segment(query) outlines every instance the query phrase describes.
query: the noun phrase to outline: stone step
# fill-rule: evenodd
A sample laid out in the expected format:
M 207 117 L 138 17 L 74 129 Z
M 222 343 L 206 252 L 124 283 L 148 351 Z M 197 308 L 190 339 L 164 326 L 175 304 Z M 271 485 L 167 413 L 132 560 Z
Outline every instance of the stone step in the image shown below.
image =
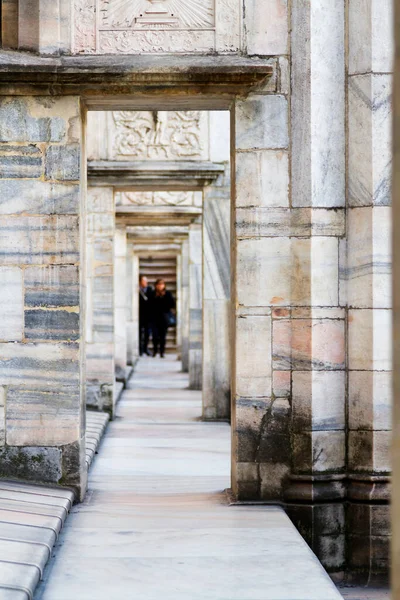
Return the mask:
M 42 576 L 46 565 L 51 556 L 52 550 L 63 525 L 74 502 L 74 493 L 69 490 L 4 480 L 0 482 L 0 600 L 33 600 L 35 590 Z M 102 439 L 109 420 L 109 414 L 88 411 L 86 415 L 86 460 L 89 467 Z
M 35 589 L 43 575 L 45 567 L 51 556 L 52 548 L 73 504 L 74 494 L 71 490 L 34 485 L 12 481 L 0 481 L 0 600 L 33 600 Z
M 110 418 L 108 413 L 90 411 L 86 411 L 86 462 L 89 469 L 97 452 L 108 423 Z M 123 388 L 123 384 L 118 384 Z

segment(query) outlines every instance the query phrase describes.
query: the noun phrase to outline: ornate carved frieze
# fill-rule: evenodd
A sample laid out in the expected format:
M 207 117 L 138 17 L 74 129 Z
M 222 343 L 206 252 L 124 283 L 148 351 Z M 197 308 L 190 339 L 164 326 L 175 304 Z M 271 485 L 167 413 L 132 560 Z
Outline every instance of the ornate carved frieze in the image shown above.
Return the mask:
M 239 51 L 240 27 L 240 0 L 74 0 L 74 34 L 73 47 L 75 53 L 105 53 L 120 54 L 210 52 L 216 50 L 220 52 L 235 52 Z
M 116 206 L 123 206 L 135 205 L 140 206 L 147 206 L 151 205 L 158 206 L 166 205 L 175 206 L 179 205 L 192 206 L 195 204 L 195 192 L 158 192 L 121 192 L 116 194 Z
M 97 36 L 96 21 L 96 0 L 74 0 L 74 14 L 73 47 L 76 52 L 82 52 L 90 54 L 96 53 L 96 40 Z
M 202 136 L 205 114 L 198 111 L 152 112 L 117 111 L 112 113 L 114 134 L 112 149 L 112 158 L 128 158 L 136 160 L 151 159 L 159 160 L 178 159 L 199 159 L 203 157 L 203 141 Z

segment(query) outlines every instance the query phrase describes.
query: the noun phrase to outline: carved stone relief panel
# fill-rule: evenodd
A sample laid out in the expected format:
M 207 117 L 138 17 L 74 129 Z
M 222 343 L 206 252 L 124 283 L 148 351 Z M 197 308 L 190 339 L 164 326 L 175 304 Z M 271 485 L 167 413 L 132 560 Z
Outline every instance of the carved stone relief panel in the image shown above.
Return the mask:
M 184 206 L 192 206 L 197 205 L 196 199 L 198 195 L 194 192 L 166 192 L 159 191 L 155 192 L 120 192 L 116 193 L 116 206 L 130 206 L 134 205 L 139 206 L 157 206 L 170 205 L 175 206 L 179 205 Z
M 74 0 L 74 19 L 73 48 L 75 53 L 120 54 L 210 52 L 238 52 L 240 48 L 240 0 Z
M 208 123 L 207 114 L 201 111 L 153 112 L 118 111 L 110 114 L 108 125 L 110 159 L 125 160 L 142 160 L 146 159 L 159 160 L 199 160 L 208 158 Z

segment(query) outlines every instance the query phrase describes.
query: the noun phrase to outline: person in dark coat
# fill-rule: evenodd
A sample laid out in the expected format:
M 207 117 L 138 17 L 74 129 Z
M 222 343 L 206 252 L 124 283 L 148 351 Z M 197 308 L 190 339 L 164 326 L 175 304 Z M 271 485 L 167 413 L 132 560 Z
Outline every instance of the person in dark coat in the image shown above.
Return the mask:
M 152 332 L 154 349 L 153 356 L 157 356 L 158 350 L 160 353 L 160 357 L 164 358 L 167 331 L 171 320 L 175 314 L 175 310 L 176 304 L 173 295 L 166 289 L 166 285 L 164 279 L 158 279 L 155 284 L 155 290 L 152 299 Z
M 148 284 L 147 276 L 141 275 L 139 279 L 139 322 L 140 344 L 140 357 L 144 354 L 149 355 L 148 346 L 151 328 L 151 307 L 153 293 L 153 289 Z

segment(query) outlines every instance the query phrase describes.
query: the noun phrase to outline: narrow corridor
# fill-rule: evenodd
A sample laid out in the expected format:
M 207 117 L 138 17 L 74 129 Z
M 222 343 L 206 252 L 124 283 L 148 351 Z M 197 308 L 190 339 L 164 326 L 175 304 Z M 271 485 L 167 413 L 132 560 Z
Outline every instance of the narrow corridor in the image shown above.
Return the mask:
M 55 553 L 36 597 L 44 600 L 120 600 L 124 599 L 161 600 L 329 600 L 341 597 L 281 508 L 261 506 L 229 506 L 224 490 L 230 486 L 230 429 L 227 423 L 201 423 L 201 392 L 187 391 L 188 377 L 180 372 L 181 364 L 169 356 L 165 361 L 147 358 L 141 361 L 118 407 L 118 418 L 111 423 L 90 475 L 88 496 L 83 504 L 75 506 L 60 537 Z

